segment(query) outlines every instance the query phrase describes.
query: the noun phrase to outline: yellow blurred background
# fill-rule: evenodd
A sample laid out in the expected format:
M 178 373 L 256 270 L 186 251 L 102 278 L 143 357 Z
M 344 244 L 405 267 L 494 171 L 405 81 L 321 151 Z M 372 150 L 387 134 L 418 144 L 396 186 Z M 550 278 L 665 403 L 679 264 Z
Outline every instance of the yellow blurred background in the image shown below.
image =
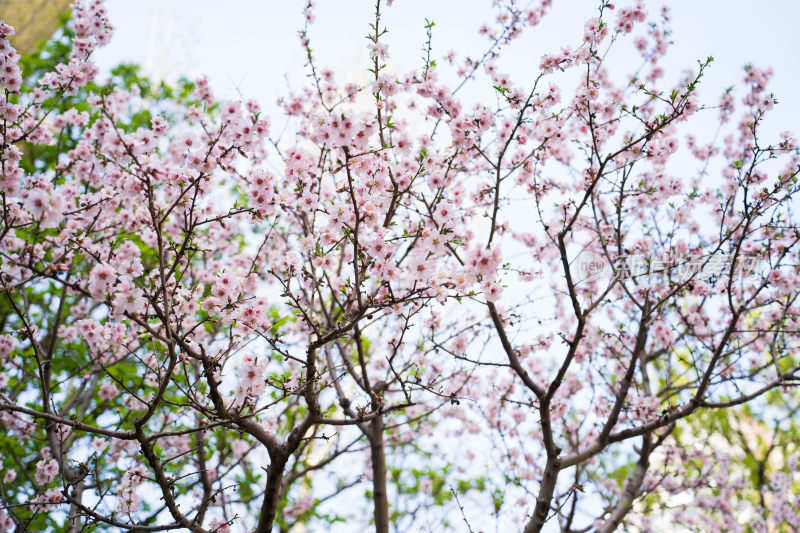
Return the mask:
M 15 28 L 16 34 L 10 39 L 12 44 L 21 55 L 29 54 L 35 50 L 38 44 L 52 36 L 58 26 L 60 14 L 69 10 L 70 0 L 0 0 L 0 18 Z

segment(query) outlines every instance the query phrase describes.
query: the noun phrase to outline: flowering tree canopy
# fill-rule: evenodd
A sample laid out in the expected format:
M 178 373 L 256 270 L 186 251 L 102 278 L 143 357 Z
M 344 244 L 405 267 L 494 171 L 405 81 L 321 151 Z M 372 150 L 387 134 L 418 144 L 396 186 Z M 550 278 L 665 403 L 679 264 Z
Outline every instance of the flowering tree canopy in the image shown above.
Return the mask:
M 308 84 L 283 98 L 268 114 L 256 101 L 216 101 L 206 79 L 155 85 L 127 65 L 101 83 L 90 56 L 114 31 L 101 0 L 76 1 L 69 24 L 38 53 L 21 59 L 9 41 L 14 28 L 0 22 L 0 292 L 0 425 L 0 531 L 326 531 L 341 525 L 343 531 L 508 530 L 613 531 L 626 524 L 643 531 L 663 531 L 663 524 L 703 531 L 795 531 L 800 529 L 800 487 L 796 421 L 800 326 L 800 228 L 794 218 L 800 153 L 789 133 L 765 140 L 761 126 L 776 102 L 767 87 L 771 72 L 747 65 L 742 83 L 709 104 L 697 95 L 712 58 L 671 80 L 660 65 L 669 47 L 668 11 L 650 24 L 644 4 L 617 6 L 603 0 L 578 41 L 511 75 L 499 72 L 499 58 L 512 42 L 544 21 L 551 2 L 494 1 L 497 19 L 481 28 L 486 53 L 474 59 L 451 52 L 436 60 L 429 21 L 420 69 L 394 72 L 385 39 L 392 1 L 376 2 L 368 40 L 369 82 L 350 83 L 314 60 L 311 1 L 299 36 L 307 56 Z M 617 52 L 640 58 L 632 74 L 608 65 Z M 482 102 L 464 95 L 468 86 L 490 88 L 494 96 Z

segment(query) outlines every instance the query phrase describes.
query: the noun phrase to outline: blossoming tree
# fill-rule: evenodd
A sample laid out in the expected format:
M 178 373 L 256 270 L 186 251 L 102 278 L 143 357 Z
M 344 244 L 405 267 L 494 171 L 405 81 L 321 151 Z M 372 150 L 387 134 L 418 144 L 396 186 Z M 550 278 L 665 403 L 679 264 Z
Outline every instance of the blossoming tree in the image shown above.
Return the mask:
M 216 102 L 206 81 L 154 86 L 128 66 L 101 85 L 90 56 L 113 32 L 101 1 L 76 2 L 69 28 L 43 52 L 22 62 L 8 40 L 14 29 L 0 23 L 0 134 L 0 269 L 2 462 L 0 530 L 283 531 L 345 521 L 347 531 L 374 526 L 376 531 L 484 527 L 492 519 L 524 530 L 613 531 L 626 522 L 647 531 L 657 519 L 718 530 L 796 529 L 800 504 L 793 475 L 797 446 L 783 439 L 776 479 L 732 477 L 725 449 L 710 453 L 696 444 L 707 434 L 731 444 L 730 428 L 706 424 L 698 417 L 791 405 L 798 375 L 798 229 L 792 214 L 800 156 L 790 134 L 765 142 L 760 129 L 775 100 L 766 88 L 771 72 L 748 65 L 741 89 L 727 91 L 713 110 L 698 101 L 697 88 L 712 59 L 670 82 L 659 65 L 668 48 L 667 14 L 649 26 L 643 4 L 620 8 L 603 0 L 579 43 L 542 57 L 529 86 L 497 71 L 498 59 L 509 44 L 546 17 L 549 0 L 524 9 L 514 1 L 496 2 L 497 20 L 481 28 L 489 43 L 478 59 L 446 54 L 444 67 L 433 58 L 431 22 L 420 69 L 403 74 L 392 71 L 385 39 L 387 6 L 377 1 L 368 41 L 370 82 L 342 83 L 313 57 L 311 2 L 299 37 L 308 59 L 309 85 L 281 100 L 269 118 L 256 102 Z M 643 60 L 633 76 L 618 76 L 608 61 L 628 41 Z M 496 94 L 490 102 L 469 102 L 461 88 L 484 83 Z M 712 120 L 718 134 L 705 142 L 692 126 Z M 360 516 L 351 494 L 363 494 L 371 519 Z M 742 494 L 740 510 L 725 504 Z

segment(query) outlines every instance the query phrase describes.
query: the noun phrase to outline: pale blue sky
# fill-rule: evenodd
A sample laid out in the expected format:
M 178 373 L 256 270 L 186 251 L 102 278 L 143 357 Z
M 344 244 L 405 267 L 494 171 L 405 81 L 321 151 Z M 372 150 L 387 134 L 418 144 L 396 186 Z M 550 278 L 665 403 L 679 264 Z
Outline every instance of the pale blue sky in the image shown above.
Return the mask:
M 97 52 L 96 59 L 104 70 L 123 60 L 143 64 L 146 74 L 171 79 L 183 73 L 192 77 L 207 74 L 219 98 L 235 98 L 238 90 L 247 98 L 260 99 L 269 110 L 276 97 L 285 93 L 287 77 L 295 87 L 302 83 L 304 57 L 295 33 L 302 23 L 302 0 L 107 0 L 107 5 L 117 30 L 111 44 Z M 646 0 L 650 12 L 654 14 L 666 3 L 672 8 L 675 45 L 665 66 L 669 75 L 695 65 L 695 60 L 712 54 L 716 60 L 705 81 L 702 95 L 715 104 L 720 91 L 741 79 L 741 66 L 747 62 L 774 67 L 773 89 L 781 102 L 779 117 L 773 118 L 775 130 L 794 129 L 800 117 L 800 61 L 797 54 L 797 22 L 800 18 L 800 1 L 790 0 Z M 424 17 L 435 20 L 433 48 L 435 57 L 451 49 L 475 56 L 487 43 L 475 33 L 482 20 L 491 14 L 488 0 L 398 0 L 384 12 L 383 22 L 389 26 L 390 68 L 401 73 L 420 65 L 420 49 L 424 41 Z M 373 11 L 372 0 L 319 0 L 315 9 L 316 21 L 310 31 L 318 62 L 348 76 L 361 77 L 367 64 L 363 43 Z M 549 16 L 529 36 L 517 42 L 508 55 L 502 69 L 521 81 L 533 76 L 541 54 L 579 41 L 584 21 L 596 13 L 597 0 L 556 0 Z M 621 7 L 631 2 L 620 0 L 616 4 Z
M 256 98 L 262 102 L 268 114 L 274 115 L 274 99 L 286 93 L 287 81 L 297 88 L 303 83 L 305 58 L 296 36 L 302 24 L 302 0 L 107 0 L 110 16 L 117 29 L 111 44 L 97 52 L 96 60 L 104 71 L 124 60 L 141 64 L 146 74 L 158 78 L 174 79 L 181 74 L 191 77 L 207 74 L 218 98 Z M 712 55 L 716 60 L 703 82 L 700 101 L 715 105 L 723 89 L 742 80 L 742 66 L 748 62 L 775 68 L 772 89 L 782 103 L 767 123 L 770 131 L 800 130 L 800 61 L 797 54 L 797 22 L 800 18 L 800 0 L 646 0 L 654 18 L 665 2 L 672 7 L 673 46 L 664 65 L 669 79 L 675 79 L 682 70 L 696 66 L 696 60 Z M 477 35 L 477 28 L 490 13 L 490 0 L 398 0 L 384 12 L 383 22 L 389 27 L 390 69 L 402 73 L 420 65 L 421 48 L 425 39 L 424 18 L 434 19 L 433 57 L 439 59 L 449 49 L 475 57 L 488 43 Z M 318 0 L 315 22 L 310 33 L 318 64 L 334 69 L 340 81 L 365 79 L 367 64 L 364 38 L 373 14 L 372 0 Z M 519 83 L 534 78 L 541 55 L 580 42 L 584 21 L 596 13 L 597 0 L 554 0 L 554 7 L 544 22 L 512 47 L 500 69 Z M 619 64 L 619 76 L 625 76 L 637 66 Z M 619 7 L 632 3 L 626 0 L 618 0 Z

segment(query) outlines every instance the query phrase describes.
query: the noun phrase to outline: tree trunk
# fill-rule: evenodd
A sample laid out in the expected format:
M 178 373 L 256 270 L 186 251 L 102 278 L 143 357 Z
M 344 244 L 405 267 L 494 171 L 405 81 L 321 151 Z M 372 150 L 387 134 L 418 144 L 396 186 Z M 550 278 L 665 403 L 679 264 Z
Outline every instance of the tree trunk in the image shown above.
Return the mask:
M 271 458 L 271 463 L 267 470 L 267 482 L 258 523 L 255 533 L 271 533 L 280 497 L 284 470 L 288 457 L 277 456 Z
M 647 471 L 649 467 L 649 458 L 652 451 L 651 434 L 646 434 L 643 439 L 642 449 L 640 453 L 640 458 L 633 472 L 627 481 L 624 491 L 616 505 L 612 510 L 607 521 L 596 529 L 596 533 L 612 533 L 617 529 L 633 506 L 634 501 L 641 493 L 642 485 Z
M 533 515 L 524 530 L 524 533 L 539 533 L 546 522 L 550 509 L 550 505 L 553 495 L 560 467 L 559 460 L 554 457 L 550 457 L 547 461 L 536 504 Z
M 388 533 L 389 529 L 389 518 L 387 488 L 387 474 L 383 436 L 384 426 L 382 417 L 377 417 L 371 422 L 370 427 L 371 431 L 369 436 L 371 456 L 373 481 L 374 515 L 376 533 Z
M 81 511 L 77 504 L 71 504 L 68 516 L 68 524 L 67 533 L 80 533 L 83 528 L 81 522 Z M 71 496 L 76 502 L 80 503 L 82 500 L 82 496 L 85 486 L 83 481 L 79 481 L 75 486 L 72 492 Z

